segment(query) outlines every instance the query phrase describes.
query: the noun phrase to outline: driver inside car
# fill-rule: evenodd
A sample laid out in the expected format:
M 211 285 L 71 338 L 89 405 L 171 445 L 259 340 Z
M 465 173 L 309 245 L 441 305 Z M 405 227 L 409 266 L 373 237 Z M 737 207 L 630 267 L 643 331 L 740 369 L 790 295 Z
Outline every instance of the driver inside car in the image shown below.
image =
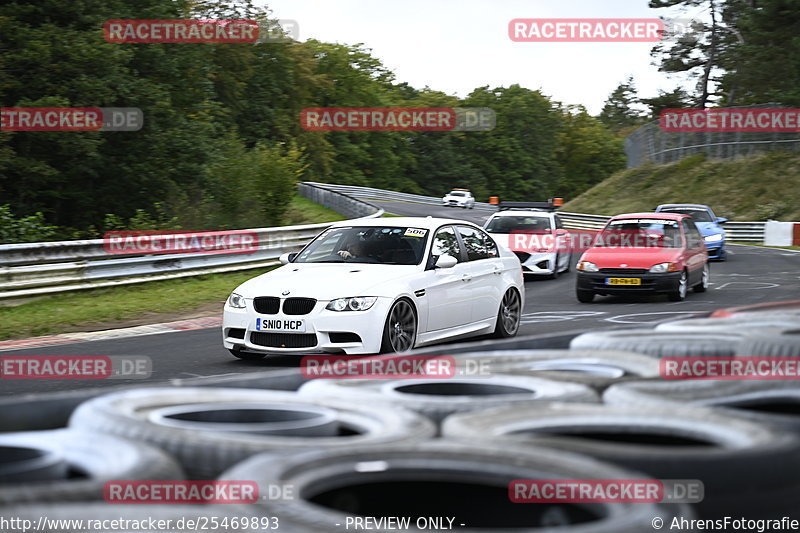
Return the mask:
M 336 252 L 339 256 L 346 260 L 356 259 L 363 258 L 368 256 L 367 246 L 365 242 L 361 241 L 357 241 L 348 245 L 346 249 L 340 250 Z

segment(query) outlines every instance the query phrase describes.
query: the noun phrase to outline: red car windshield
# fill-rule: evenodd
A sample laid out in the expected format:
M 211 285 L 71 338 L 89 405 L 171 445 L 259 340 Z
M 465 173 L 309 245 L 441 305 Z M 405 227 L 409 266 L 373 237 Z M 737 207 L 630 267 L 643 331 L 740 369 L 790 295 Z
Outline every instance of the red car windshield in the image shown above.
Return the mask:
M 620 247 L 643 248 L 678 248 L 682 246 L 682 239 L 678 221 L 658 219 L 620 219 L 611 221 L 601 232 L 594 243 L 594 247 Z

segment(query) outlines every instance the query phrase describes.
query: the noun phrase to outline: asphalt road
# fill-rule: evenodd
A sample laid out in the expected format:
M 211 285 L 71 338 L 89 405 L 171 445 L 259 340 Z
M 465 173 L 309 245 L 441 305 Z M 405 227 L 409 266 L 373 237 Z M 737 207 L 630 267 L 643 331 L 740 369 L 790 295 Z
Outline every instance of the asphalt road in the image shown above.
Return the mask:
M 615 297 L 598 297 L 593 304 L 579 304 L 574 295 L 574 271 L 553 280 L 530 280 L 526 282 L 525 306 L 520 335 L 527 335 L 639 325 L 707 313 L 718 308 L 763 302 L 800 299 L 800 253 L 756 247 L 730 246 L 728 262 L 712 264 L 712 284 L 708 292 L 701 294 L 690 293 L 684 302 L 669 302 L 665 296 L 627 298 Z M 238 361 L 222 348 L 218 328 L 204 329 L 2 352 L 2 355 L 74 355 L 149 356 L 153 362 L 153 373 L 147 383 L 168 382 L 172 379 L 232 375 L 270 369 L 297 366 L 299 357 L 274 356 L 255 362 Z M 2 380 L 0 396 L 9 396 L 29 392 L 62 391 L 136 383 L 123 380 Z M 467 210 L 398 202 L 374 202 L 390 213 L 413 216 L 436 216 L 464 219 L 481 224 L 492 212 L 484 209 Z

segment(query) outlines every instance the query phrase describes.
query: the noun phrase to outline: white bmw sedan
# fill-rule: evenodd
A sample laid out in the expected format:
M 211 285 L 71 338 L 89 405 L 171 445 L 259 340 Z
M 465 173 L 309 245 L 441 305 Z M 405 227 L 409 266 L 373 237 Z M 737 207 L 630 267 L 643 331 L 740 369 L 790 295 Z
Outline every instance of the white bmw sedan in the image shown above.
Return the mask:
M 463 221 L 432 218 L 398 218 L 338 222 L 326 229 L 299 252 L 281 256 L 283 266 L 247 281 L 235 289 L 225 304 L 223 322 L 223 344 L 234 356 L 245 359 L 260 358 L 267 354 L 317 353 L 362 354 L 401 352 L 437 342 L 492 333 L 499 337 L 512 337 L 518 332 L 524 297 L 524 282 L 519 260 L 476 225 Z

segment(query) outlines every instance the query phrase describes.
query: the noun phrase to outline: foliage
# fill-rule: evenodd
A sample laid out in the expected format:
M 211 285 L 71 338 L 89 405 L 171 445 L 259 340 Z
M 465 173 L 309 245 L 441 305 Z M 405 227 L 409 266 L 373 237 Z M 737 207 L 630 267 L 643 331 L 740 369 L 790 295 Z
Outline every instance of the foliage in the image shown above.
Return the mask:
M 39 242 L 51 240 L 57 233 L 57 228 L 46 223 L 43 213 L 39 212 L 29 216 L 16 218 L 12 212 L 10 206 L 6 205 L 0 205 L 0 243 L 8 243 Z

